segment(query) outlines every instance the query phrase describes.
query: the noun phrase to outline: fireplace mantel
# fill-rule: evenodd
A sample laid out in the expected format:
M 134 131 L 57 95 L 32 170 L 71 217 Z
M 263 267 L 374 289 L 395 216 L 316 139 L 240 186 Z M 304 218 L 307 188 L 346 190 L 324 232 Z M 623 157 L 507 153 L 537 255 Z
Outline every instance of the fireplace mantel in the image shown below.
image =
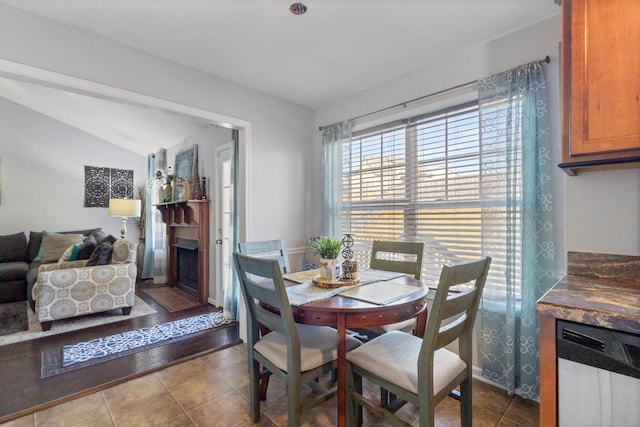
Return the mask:
M 168 281 L 170 286 L 176 287 L 178 282 L 177 259 L 177 242 L 179 238 L 198 240 L 198 299 L 203 304 L 207 302 L 209 294 L 209 200 L 186 200 L 153 205 L 160 211 L 167 230 L 167 245 Z

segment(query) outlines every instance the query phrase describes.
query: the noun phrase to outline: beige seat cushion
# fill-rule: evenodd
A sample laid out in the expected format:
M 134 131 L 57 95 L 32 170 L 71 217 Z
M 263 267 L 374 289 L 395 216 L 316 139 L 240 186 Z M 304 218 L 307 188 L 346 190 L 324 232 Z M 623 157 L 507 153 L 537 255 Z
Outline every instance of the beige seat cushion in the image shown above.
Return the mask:
M 422 339 L 407 333 L 398 331 L 392 331 L 379 336 L 347 354 L 347 360 L 353 364 L 373 373 L 388 381 L 416 394 L 418 393 L 418 378 L 417 365 Z M 435 394 L 442 390 L 447 384 L 466 369 L 466 363 L 456 354 L 443 348 L 435 352 L 434 359 L 433 385 Z
M 296 324 L 300 340 L 301 350 L 301 372 L 305 372 L 323 365 L 337 359 L 337 331 L 329 327 L 325 327 Z M 287 352 L 286 337 L 282 334 L 278 332 L 272 331 L 259 340 L 254 347 L 256 351 L 276 365 L 280 370 L 287 371 Z M 347 335 L 347 351 L 354 349 L 360 345 L 360 341 Z

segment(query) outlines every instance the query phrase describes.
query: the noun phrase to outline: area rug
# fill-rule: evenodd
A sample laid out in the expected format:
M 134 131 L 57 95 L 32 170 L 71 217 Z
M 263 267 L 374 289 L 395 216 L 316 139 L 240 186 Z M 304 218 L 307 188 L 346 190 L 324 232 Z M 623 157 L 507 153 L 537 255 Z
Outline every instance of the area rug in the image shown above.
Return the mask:
M 47 331 L 42 331 L 36 315 L 25 302 L 25 310 L 28 321 L 28 330 L 11 334 L 10 335 L 0 336 L 0 346 L 33 339 L 54 335 L 66 332 L 119 321 L 125 320 L 130 318 L 143 316 L 157 312 L 143 300 L 136 296 L 135 304 L 131 312 L 128 316 L 123 316 L 121 308 L 119 309 L 62 320 L 54 321 L 51 330 Z
M 174 287 L 164 286 L 148 288 L 141 289 L 143 293 L 144 293 L 167 310 L 171 312 L 175 312 L 199 306 L 201 303 L 196 298 Z
M 27 308 L 27 301 L 21 301 L 17 302 L 7 303 L 0 304 L 0 337 L 3 336 L 19 332 L 26 331 L 28 327 Z
M 144 350 L 186 339 L 233 322 L 225 318 L 222 312 L 203 314 L 152 326 L 79 343 L 58 348 L 45 350 L 42 354 L 41 378 L 46 378 L 73 370 L 93 365 Z

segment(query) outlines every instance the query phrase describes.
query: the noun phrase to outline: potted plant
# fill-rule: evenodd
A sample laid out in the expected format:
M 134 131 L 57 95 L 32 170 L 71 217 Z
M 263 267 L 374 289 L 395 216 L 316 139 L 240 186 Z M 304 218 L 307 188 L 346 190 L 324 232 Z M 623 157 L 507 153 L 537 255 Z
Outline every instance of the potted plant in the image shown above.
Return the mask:
M 327 280 L 336 280 L 340 272 L 336 273 L 336 267 L 340 268 L 337 260 L 343 245 L 342 239 L 340 239 L 328 236 L 323 236 L 311 242 L 309 246 L 313 250 L 321 257 L 319 269 L 321 278 Z

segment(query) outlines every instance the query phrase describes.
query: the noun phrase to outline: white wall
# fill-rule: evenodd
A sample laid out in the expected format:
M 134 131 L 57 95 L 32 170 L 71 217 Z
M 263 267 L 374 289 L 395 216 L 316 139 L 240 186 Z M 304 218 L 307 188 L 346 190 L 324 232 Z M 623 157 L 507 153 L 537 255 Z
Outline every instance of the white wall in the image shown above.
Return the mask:
M 28 235 L 30 231 L 62 231 L 102 227 L 106 232 L 119 237 L 121 219 L 108 216 L 108 208 L 84 208 L 84 166 L 91 166 L 134 170 L 134 185 L 146 181 L 146 158 L 136 154 L 14 103 L 0 98 L 0 146 L 2 198 L 0 205 L 0 236 L 23 231 Z M 133 219 L 128 219 L 127 225 L 128 229 L 127 237 L 137 239 L 137 228 Z
M 640 256 L 640 168 L 609 171 L 579 172 L 577 176 L 567 177 L 565 183 L 566 247 L 568 251 L 577 251 Z
M 91 33 L 77 30 L 0 4 L 0 26 L 2 33 L 0 40 L 0 60 L 7 60 L 40 68 L 192 107 L 225 115 L 250 122 L 250 129 L 241 131 L 247 142 L 248 172 L 246 214 L 247 231 L 245 239 L 284 238 L 290 247 L 303 246 L 309 227 L 307 195 L 309 191 L 307 162 L 311 162 L 307 151 L 312 139 L 312 115 L 309 110 L 299 106 L 162 59 L 110 42 Z

